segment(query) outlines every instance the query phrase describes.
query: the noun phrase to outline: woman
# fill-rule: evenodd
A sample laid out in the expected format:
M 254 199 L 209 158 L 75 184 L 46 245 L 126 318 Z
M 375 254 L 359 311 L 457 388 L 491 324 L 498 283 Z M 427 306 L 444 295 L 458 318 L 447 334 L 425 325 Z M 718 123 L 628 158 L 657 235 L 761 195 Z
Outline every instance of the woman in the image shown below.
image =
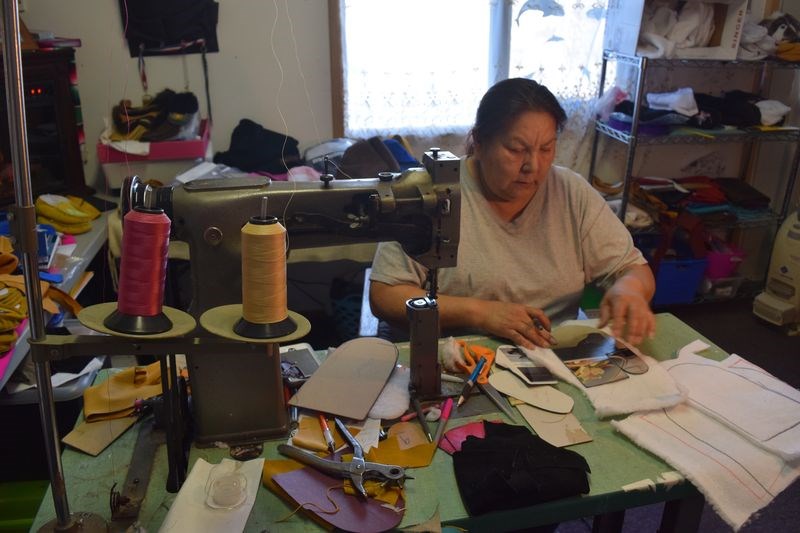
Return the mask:
M 587 181 L 567 168 L 553 166 L 558 133 L 566 119 L 565 112 L 547 88 L 531 80 L 520 78 L 499 81 L 482 97 L 471 132 L 467 157 L 461 161 L 461 230 L 457 267 L 440 270 L 438 301 L 441 327 L 479 330 L 531 349 L 534 345 L 549 347 L 553 340 L 549 332 L 551 325 L 576 316 L 585 285 L 594 282 L 607 289 L 600 305 L 600 327 L 610 322 L 613 334 L 636 344 L 655 333 L 655 319 L 648 305 L 656 287 L 652 273 L 641 253 L 634 247 L 630 234 Z M 405 255 L 398 243 L 381 243 L 372 266 L 370 300 L 374 315 L 394 325 L 406 325 L 405 300 L 420 295 L 426 275 L 425 269 Z

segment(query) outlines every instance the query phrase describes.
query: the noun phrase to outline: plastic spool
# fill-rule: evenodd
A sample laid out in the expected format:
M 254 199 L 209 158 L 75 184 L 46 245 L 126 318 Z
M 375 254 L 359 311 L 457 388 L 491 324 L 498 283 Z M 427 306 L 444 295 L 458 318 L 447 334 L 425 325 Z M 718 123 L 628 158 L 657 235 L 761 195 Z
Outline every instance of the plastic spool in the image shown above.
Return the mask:
M 170 221 L 162 209 L 137 206 L 125 215 L 123 222 L 123 238 L 119 285 L 119 297 L 116 309 L 103 321 L 103 325 L 114 331 L 131 334 L 152 334 L 165 332 L 172 328 L 173 323 L 164 313 L 162 308 L 166 275 L 167 257 L 169 241 Z
M 251 218 L 241 231 L 242 269 L 242 317 L 234 327 L 234 332 L 243 337 L 265 339 L 289 335 L 297 329 L 297 324 L 289 315 L 287 305 L 286 270 L 286 230 L 278 221 L 276 217 L 263 215 Z

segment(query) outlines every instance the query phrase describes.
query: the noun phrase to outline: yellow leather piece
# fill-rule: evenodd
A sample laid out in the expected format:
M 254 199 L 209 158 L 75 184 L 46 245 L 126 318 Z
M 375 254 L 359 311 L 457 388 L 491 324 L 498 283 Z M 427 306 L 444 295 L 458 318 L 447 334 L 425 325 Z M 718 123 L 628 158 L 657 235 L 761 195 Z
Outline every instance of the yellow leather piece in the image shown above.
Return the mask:
M 0 236 L 0 274 L 5 274 L 13 272 L 17 268 L 19 260 L 17 256 L 13 252 L 13 247 L 9 238 L 5 236 Z
M 376 480 L 366 480 L 362 483 L 368 496 L 372 498 L 394 506 L 396 506 L 398 499 L 403 493 L 401 488 L 393 484 L 389 485 Z M 352 483 L 349 479 L 345 479 L 343 489 L 346 494 L 356 496 L 359 494 L 354 487 Z
M 160 371 L 160 363 L 156 362 L 144 367 L 129 367 L 111 376 L 105 381 L 84 390 L 84 412 L 87 422 L 106 419 L 119 418 L 131 415 L 134 409 L 134 403 L 136 399 L 148 399 L 163 393 Z
M 83 198 L 78 197 L 70 195 L 65 196 L 75 208 L 89 216 L 93 220 L 99 217 L 101 213 L 97 208 Z
M 368 461 L 394 465 L 406 468 L 416 468 L 428 466 L 432 460 L 437 447 L 437 443 L 429 443 L 418 424 L 410 422 L 401 422 L 394 425 L 389 429 L 387 438 L 376 447 L 371 449 L 365 456 Z M 408 443 L 413 444 L 408 447 Z
M 9 345 L 14 343 L 18 337 L 16 332 L 12 329 L 10 330 L 0 332 L 0 345 Z
M 63 196 L 51 194 L 47 194 L 38 196 L 35 202 L 35 210 L 38 215 L 63 224 L 81 224 L 91 221 L 92 217 L 88 214 L 74 206 L 72 202 L 67 198 Z
M 787 61 L 796 62 L 800 61 L 800 42 L 781 41 L 777 46 L 776 55 L 781 59 Z
M 47 224 L 53 226 L 58 231 L 65 234 L 76 235 L 89 232 L 92 227 L 90 221 L 79 223 L 75 223 L 71 224 L 52 219 L 42 215 L 38 215 L 37 218 L 37 223 L 42 224 Z
M 24 276 L 20 275 L 0 274 L 0 286 L 14 287 L 24 294 L 26 289 L 25 286 Z M 60 310 L 53 300 L 46 296 L 44 296 L 42 300 L 42 306 L 44 310 L 52 314 L 57 314 Z M 44 281 L 40 280 L 40 287 L 42 295 L 46 295 L 50 284 Z
M 76 317 L 83 308 L 83 306 L 76 301 L 72 296 L 54 286 L 50 286 L 47 292 L 46 296 L 50 298 L 62 307 L 61 308 L 70 312 Z

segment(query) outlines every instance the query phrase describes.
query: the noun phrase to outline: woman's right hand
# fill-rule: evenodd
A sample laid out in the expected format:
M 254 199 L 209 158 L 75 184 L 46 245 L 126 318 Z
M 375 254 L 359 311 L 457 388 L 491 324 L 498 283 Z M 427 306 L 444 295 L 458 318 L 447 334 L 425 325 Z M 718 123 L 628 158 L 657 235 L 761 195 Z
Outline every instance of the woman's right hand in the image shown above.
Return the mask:
M 481 316 L 479 320 L 479 328 L 492 335 L 504 338 L 519 346 L 532 349 L 536 346 L 548 348 L 555 344 L 555 340 L 550 333 L 551 322 L 542 310 L 520 304 L 496 301 L 484 301 L 481 307 Z
M 537 346 L 548 348 L 555 344 L 555 340 L 550 333 L 551 322 L 542 310 L 520 304 L 439 294 L 438 301 L 440 328 L 445 329 L 477 329 L 491 335 L 507 339 L 514 344 L 531 349 Z M 409 298 L 419 297 L 423 294 L 421 288 L 410 285 L 390 285 L 372 280 L 370 294 L 370 302 L 372 311 L 378 318 L 407 328 L 408 321 L 405 303 Z

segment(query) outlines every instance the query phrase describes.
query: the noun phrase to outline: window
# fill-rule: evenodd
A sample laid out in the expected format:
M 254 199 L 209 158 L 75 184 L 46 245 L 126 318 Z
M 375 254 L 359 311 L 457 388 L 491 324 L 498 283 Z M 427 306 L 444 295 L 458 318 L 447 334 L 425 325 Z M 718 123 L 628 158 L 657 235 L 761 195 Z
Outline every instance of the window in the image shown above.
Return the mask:
M 558 97 L 575 124 L 569 124 L 561 139 L 569 136 L 571 130 L 583 139 L 590 114 L 590 102 L 596 95 L 601 62 L 606 0 L 561 2 L 554 0 L 403 0 L 331 0 L 333 76 L 341 75 L 342 105 L 333 123 L 339 125 L 338 135 L 357 138 L 394 134 L 428 136 L 466 133 L 472 124 L 480 98 L 492 83 L 510 76 L 530 77 L 549 87 Z M 341 64 L 335 64 L 340 46 Z

